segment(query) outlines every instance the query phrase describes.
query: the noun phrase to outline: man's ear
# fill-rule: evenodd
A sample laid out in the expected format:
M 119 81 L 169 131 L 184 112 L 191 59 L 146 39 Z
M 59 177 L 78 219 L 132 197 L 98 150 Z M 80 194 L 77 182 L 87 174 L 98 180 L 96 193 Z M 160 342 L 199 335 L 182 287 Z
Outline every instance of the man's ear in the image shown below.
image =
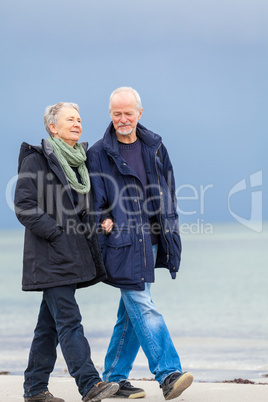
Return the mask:
M 141 118 L 143 112 L 143 108 L 139 111 L 138 120 Z

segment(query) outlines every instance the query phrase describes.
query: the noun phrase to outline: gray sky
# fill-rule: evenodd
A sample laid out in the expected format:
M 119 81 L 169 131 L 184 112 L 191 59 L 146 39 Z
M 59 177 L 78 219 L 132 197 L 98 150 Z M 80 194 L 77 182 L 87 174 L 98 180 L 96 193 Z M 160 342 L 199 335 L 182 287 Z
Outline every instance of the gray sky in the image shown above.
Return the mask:
M 251 202 L 250 175 L 261 170 L 263 183 L 259 188 L 267 205 L 267 130 L 268 4 L 267 0 L 181 0 L 140 0 L 136 1 L 114 0 L 63 0 L 2 0 L 0 21 L 1 53 L 1 96 L 4 113 L 2 132 L 4 143 L 1 152 L 1 227 L 20 227 L 7 204 L 5 193 L 8 184 L 16 173 L 19 148 L 22 141 L 39 144 L 42 138 L 47 136 L 43 126 L 43 114 L 46 106 L 63 100 L 76 102 L 80 106 L 83 128 L 82 139 L 92 144 L 102 136 L 110 120 L 108 113 L 108 98 L 113 89 L 121 85 L 133 86 L 141 94 L 144 110 L 141 123 L 161 135 L 173 161 L 179 197 L 192 196 L 191 200 L 180 200 L 181 222 L 194 222 L 201 218 L 204 222 L 235 221 L 228 207 L 228 194 L 234 185 L 245 178 L 246 190 L 233 195 L 231 205 L 233 213 L 250 220 Z M 205 194 L 203 211 L 201 203 L 202 187 L 210 186 Z M 267 208 L 263 213 L 264 219 L 268 219 Z

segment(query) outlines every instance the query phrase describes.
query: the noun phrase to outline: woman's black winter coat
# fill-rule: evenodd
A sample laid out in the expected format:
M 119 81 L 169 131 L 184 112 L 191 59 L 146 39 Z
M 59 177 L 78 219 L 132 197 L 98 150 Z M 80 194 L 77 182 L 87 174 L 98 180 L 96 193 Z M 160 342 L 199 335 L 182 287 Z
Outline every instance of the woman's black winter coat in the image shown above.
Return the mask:
M 101 255 L 96 230 L 91 191 L 85 197 L 85 207 L 80 216 L 76 212 L 73 200 L 72 191 L 63 170 L 50 145 L 47 140 L 42 140 L 42 146 L 33 146 L 23 143 L 21 147 L 19 159 L 19 174 L 15 194 L 15 208 L 18 219 L 25 227 L 22 289 L 26 291 L 41 290 L 52 287 L 73 284 L 77 284 L 78 288 L 94 284 L 107 278 Z M 86 151 L 87 143 L 82 144 Z

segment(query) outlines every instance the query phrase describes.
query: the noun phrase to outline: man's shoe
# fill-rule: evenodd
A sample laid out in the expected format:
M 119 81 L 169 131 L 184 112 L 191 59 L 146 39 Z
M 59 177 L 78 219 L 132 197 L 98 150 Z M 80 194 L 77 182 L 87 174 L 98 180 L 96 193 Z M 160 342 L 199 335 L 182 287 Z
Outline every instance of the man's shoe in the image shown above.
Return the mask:
M 33 396 L 28 397 L 24 397 L 24 401 L 27 402 L 65 402 L 63 399 L 55 397 L 48 391 L 45 391 L 43 392 Z
M 183 373 L 179 373 L 177 372 L 170 374 L 164 381 L 160 387 L 163 391 L 163 394 L 166 400 L 170 400 L 177 397 L 181 395 L 181 393 L 191 385 L 193 381 L 193 376 L 192 374 L 187 372 Z
M 94 384 L 92 388 L 91 388 L 83 399 L 83 402 L 97 402 L 105 398 L 108 398 L 118 391 L 119 387 L 120 386 L 116 383 L 112 383 L 114 382 L 109 383 L 103 382 L 102 381 L 95 384 Z
M 118 383 L 119 387 L 119 390 L 111 397 L 130 399 L 136 399 L 145 397 L 146 395 L 145 391 L 143 389 L 132 386 L 130 382 L 126 380 L 123 380 Z

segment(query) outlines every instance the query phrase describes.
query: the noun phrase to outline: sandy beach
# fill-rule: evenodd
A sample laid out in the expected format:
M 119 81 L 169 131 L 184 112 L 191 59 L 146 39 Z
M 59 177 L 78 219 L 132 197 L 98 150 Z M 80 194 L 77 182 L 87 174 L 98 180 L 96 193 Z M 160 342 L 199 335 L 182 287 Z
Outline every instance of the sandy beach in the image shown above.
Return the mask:
M 194 402 L 268 402 L 268 386 L 260 384 L 247 384 L 225 383 L 202 383 L 194 382 L 182 395 L 173 401 Z M 2 375 L 0 378 L 0 402 L 14 402 L 23 401 L 23 376 Z M 81 401 L 81 397 L 77 390 L 76 384 L 72 378 L 68 377 L 51 377 L 49 387 L 51 393 L 55 396 L 61 397 L 67 402 L 77 402 Z M 136 381 L 130 381 L 136 386 L 144 388 L 146 392 L 146 397 L 140 400 L 153 402 L 164 401 L 164 398 L 157 382 L 155 381 Z M 123 399 L 115 398 L 107 399 L 107 401 L 119 402 Z

